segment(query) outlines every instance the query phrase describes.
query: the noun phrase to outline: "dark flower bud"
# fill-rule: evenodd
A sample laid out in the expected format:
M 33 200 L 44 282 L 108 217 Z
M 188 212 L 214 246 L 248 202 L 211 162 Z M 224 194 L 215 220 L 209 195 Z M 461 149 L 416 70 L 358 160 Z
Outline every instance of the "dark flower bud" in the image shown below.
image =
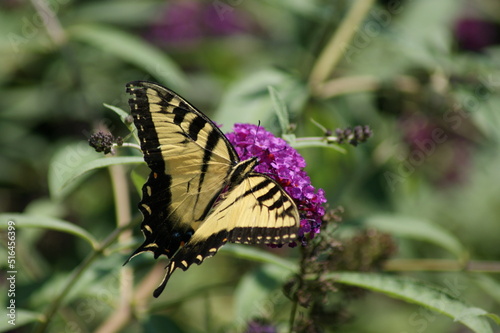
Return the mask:
M 97 152 L 103 152 L 106 154 L 110 153 L 111 151 L 112 146 L 115 140 L 113 136 L 114 135 L 109 134 L 99 131 L 99 132 L 92 134 L 89 139 L 89 145 L 94 148 Z
M 340 144 L 347 142 L 352 145 L 356 146 L 360 143 L 365 142 L 368 138 L 372 136 L 372 132 L 369 126 L 365 125 L 366 126 L 357 126 L 353 129 L 349 127 L 345 129 L 335 129 L 335 133 L 337 137 L 337 143 Z

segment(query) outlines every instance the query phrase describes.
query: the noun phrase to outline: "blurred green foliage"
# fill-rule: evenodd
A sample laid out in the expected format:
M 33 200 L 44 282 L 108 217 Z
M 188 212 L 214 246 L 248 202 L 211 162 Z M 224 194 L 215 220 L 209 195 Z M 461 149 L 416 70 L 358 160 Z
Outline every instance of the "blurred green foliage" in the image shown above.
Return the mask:
M 1 258 L 9 257 L 8 221 L 15 221 L 16 327 L 9 324 L 4 314 L 0 322 L 0 331 L 97 332 L 244 332 L 249 320 L 262 319 L 280 332 L 288 332 L 292 309 L 301 331 L 372 332 L 460 332 L 466 326 L 477 333 L 498 331 L 500 304 L 500 171 L 500 70 L 500 9 L 496 0 L 346 1 L 149 1 L 5 0 L 0 3 L 0 198 Z M 370 125 L 375 136 L 357 147 L 344 146 L 346 153 L 322 147 L 301 148 L 314 186 L 325 189 L 330 207 L 343 206 L 342 223 L 322 233 L 341 243 L 356 244 L 356 252 L 343 253 L 337 244 L 323 254 L 341 257 L 345 273 L 327 272 L 337 287 L 323 295 L 331 306 L 327 316 L 313 317 L 314 309 L 298 308 L 282 294 L 281 287 L 299 267 L 300 249 L 278 249 L 270 253 L 243 246 L 228 246 L 206 263 L 175 274 L 160 299 L 150 297 L 161 277 L 165 261 L 157 263 L 148 255 L 140 256 L 125 268 L 120 265 L 141 240 L 138 224 L 142 218 L 136 208 L 145 169 L 140 154 L 129 148 L 116 149 L 119 156 L 106 158 L 89 148 L 87 140 L 92 132 L 102 130 L 126 137 L 129 133 L 121 109 L 128 111 L 125 83 L 134 80 L 153 80 L 176 90 L 228 131 L 235 122 L 259 123 L 280 135 L 287 110 L 298 143 L 305 137 L 325 138 L 325 134 L 311 119 L 328 129 Z M 389 234 L 398 251 L 375 273 L 368 273 L 345 258 L 370 254 L 373 248 L 356 242 L 356 235 L 373 229 Z M 11 301 L 7 272 L 0 280 L 2 305 Z M 361 297 L 353 286 L 375 291 Z M 9 271 L 7 259 L 1 259 L 2 272 Z

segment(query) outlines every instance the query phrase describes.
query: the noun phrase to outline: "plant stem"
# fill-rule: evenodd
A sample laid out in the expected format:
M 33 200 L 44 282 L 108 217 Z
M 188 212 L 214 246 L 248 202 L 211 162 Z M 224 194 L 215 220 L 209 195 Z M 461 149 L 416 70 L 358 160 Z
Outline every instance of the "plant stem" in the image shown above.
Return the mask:
M 140 145 L 137 144 L 124 142 L 119 147 L 115 142 L 113 145 L 114 148 L 118 147 L 120 148 L 124 147 L 128 147 L 133 148 L 141 152 L 142 152 Z
M 45 0 L 31 0 L 32 3 L 39 16 L 41 17 L 46 30 L 49 36 L 56 45 L 62 45 L 66 40 L 65 34 L 61 24 L 57 17 L 56 13 L 52 9 Z
M 309 78 L 309 82 L 313 89 L 313 90 L 321 86 L 325 80 L 329 77 L 340 60 L 345 48 L 353 37 L 359 26 L 366 16 L 375 1 L 376 0 L 357 0 L 350 9 L 347 15 L 341 23 L 319 56 L 313 67 Z
M 129 267 L 122 267 L 120 271 L 120 299 L 114 313 L 107 318 L 94 332 L 99 333 L 118 332 L 130 321 L 132 311 L 131 307 L 132 303 L 133 287 L 133 270 Z M 130 203 L 128 193 L 128 184 L 124 165 L 114 165 L 109 168 L 115 204 L 116 221 L 118 229 L 123 226 L 131 219 L 130 208 Z M 118 243 L 124 244 L 128 242 L 132 235 L 131 229 L 119 234 Z
M 336 78 L 325 82 L 314 91 L 317 96 L 324 99 L 332 98 L 341 95 L 360 92 L 370 92 L 380 88 L 384 83 L 379 78 L 372 76 L 352 76 L 348 77 Z M 402 75 L 394 78 L 394 82 L 392 82 L 394 89 L 407 93 L 417 93 L 421 89 L 420 85 L 416 79 L 405 75 Z
M 305 247 L 301 247 L 300 256 L 301 256 L 299 272 L 298 276 L 299 282 L 297 287 L 297 291 L 301 289 L 304 283 L 304 276 L 306 276 L 306 249 Z M 289 324 L 290 325 L 289 330 L 290 333 L 292 333 L 295 326 L 295 320 L 297 312 L 298 306 L 298 301 L 299 301 L 296 295 L 295 296 L 292 305 Z
M 79 266 L 75 268 L 61 292 L 56 297 L 42 319 L 42 321 L 35 332 L 40 333 L 45 332 L 53 317 L 59 308 L 63 299 L 66 296 L 82 274 L 88 268 L 92 262 L 100 256 L 106 248 L 114 242 L 123 231 L 129 229 L 136 222 L 131 222 L 120 228 L 115 229 L 102 243 L 98 245 L 94 251 L 87 256 Z
M 298 302 L 296 299 L 294 302 L 293 300 L 292 306 L 290 318 L 290 327 L 289 332 L 292 333 L 293 333 L 294 326 L 296 314 L 297 312 Z
M 334 97 L 340 95 L 353 93 L 358 92 L 374 91 L 376 89 L 380 86 L 380 82 L 376 77 L 370 76 L 352 76 L 350 77 L 346 77 L 338 78 L 325 82 L 320 87 L 319 85 L 314 93 L 319 97 L 326 99 Z

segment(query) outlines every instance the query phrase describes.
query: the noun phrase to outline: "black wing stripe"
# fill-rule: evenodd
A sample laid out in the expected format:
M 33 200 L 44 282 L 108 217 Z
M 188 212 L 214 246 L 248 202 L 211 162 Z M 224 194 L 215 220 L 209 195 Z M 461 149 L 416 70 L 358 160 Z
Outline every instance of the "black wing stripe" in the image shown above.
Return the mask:
M 239 196 L 232 202 L 225 207 L 222 211 L 224 211 L 228 209 L 241 200 L 245 198 L 250 195 L 253 195 L 255 191 L 256 192 L 265 188 L 270 184 L 273 182 L 271 180 L 266 178 L 258 184 L 253 187 L 249 189 Z
M 158 101 L 158 105 L 162 106 L 163 108 L 167 108 L 171 106 L 171 103 L 169 103 L 173 100 L 174 96 L 175 95 L 171 94 L 161 91 L 157 90 L 155 92 L 161 97 L 159 103 Z
M 183 122 L 186 115 L 189 111 L 185 109 L 180 107 L 176 107 L 172 112 L 175 116 L 174 117 L 174 124 L 179 125 Z
M 276 186 L 274 186 L 264 194 L 256 198 L 260 203 L 273 199 L 276 193 L 278 193 L 280 190 L 281 189 Z M 266 183 L 268 184 L 271 182 L 269 181 Z
M 198 187 L 198 196 L 203 195 L 201 191 L 209 165 L 212 155 L 213 150 L 219 141 L 220 139 L 220 135 L 218 135 L 217 131 L 213 130 L 209 133 L 205 147 L 203 159 Z M 207 206 L 203 214 L 203 217 L 207 215 L 212 205 L 215 201 L 218 195 L 211 200 L 211 205 Z
M 253 195 L 254 192 L 257 192 L 265 188 L 270 184 L 273 182 L 270 179 L 266 178 L 258 184 L 249 189 L 241 195 L 238 199 L 242 198 L 241 199 L 249 195 Z
M 288 198 L 282 195 L 281 195 L 280 199 L 275 201 L 275 202 L 267 208 L 270 210 L 275 210 L 280 208 L 284 206 L 285 202 L 289 201 L 288 200 Z
M 189 126 L 188 134 L 192 139 L 193 141 L 197 141 L 199 132 L 204 128 L 206 123 L 207 123 L 206 120 L 201 117 L 198 116 L 192 120 Z

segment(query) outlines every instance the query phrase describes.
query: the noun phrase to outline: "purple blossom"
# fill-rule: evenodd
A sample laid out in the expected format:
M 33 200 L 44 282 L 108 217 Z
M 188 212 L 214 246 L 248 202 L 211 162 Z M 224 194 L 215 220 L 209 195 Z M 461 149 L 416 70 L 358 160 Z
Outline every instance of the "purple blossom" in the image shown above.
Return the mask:
M 228 36 L 253 31 L 255 25 L 251 18 L 244 15 L 243 11 L 237 11 L 232 7 L 228 6 L 221 9 L 212 3 L 206 3 L 189 0 L 173 2 L 167 6 L 164 12 L 160 14 L 159 19 L 153 23 L 147 35 L 153 41 L 164 45 L 185 43 L 189 44 L 196 43 L 205 38 Z
M 276 327 L 270 324 L 267 324 L 260 320 L 253 320 L 249 322 L 246 330 L 245 333 L 276 333 L 277 331 Z
M 500 44 L 500 25 L 494 22 L 490 22 L 482 19 L 470 18 L 462 18 L 456 23 L 455 30 L 455 35 L 458 45 L 461 49 L 476 52 L 481 52 L 488 47 Z
M 326 202 L 324 190 L 320 189 L 316 190 L 311 184 L 310 178 L 304 170 L 306 163 L 303 157 L 283 139 L 276 137 L 262 127 L 250 124 L 234 124 L 234 131 L 226 135 L 235 148 L 241 160 L 245 160 L 255 156 L 259 158 L 259 164 L 256 166 L 255 171 L 269 176 L 278 182 L 284 189 L 294 200 L 298 207 L 301 219 L 298 235 L 299 240 L 305 245 L 307 243 L 306 236 L 308 234 L 311 240 L 315 234 L 320 232 L 322 218 L 325 213 L 323 205 Z

